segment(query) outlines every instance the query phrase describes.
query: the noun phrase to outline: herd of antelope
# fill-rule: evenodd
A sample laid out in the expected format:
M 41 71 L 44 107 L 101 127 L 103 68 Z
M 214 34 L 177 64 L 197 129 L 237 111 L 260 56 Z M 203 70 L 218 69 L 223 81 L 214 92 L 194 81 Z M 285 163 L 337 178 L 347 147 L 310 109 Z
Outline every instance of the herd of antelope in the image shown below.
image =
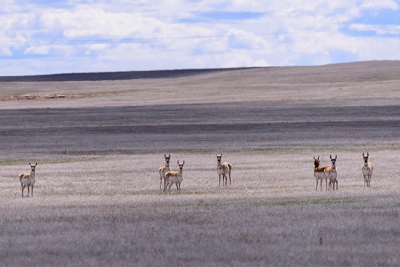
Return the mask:
M 177 188 L 178 194 L 180 194 L 180 186 L 183 179 L 183 168 L 185 161 L 181 162 L 180 164 L 178 159 L 177 163 L 179 167 L 179 171 L 172 171 L 169 165 L 169 162 L 172 155 L 168 154 L 169 155 L 164 154 L 165 164 L 159 168 L 160 182 L 160 190 L 162 190 L 162 185 L 164 180 L 164 186 L 163 193 L 168 188 L 170 194 L 172 185 L 175 183 Z M 231 176 L 232 164 L 228 162 L 221 162 L 222 154 L 217 154 L 217 172 L 219 176 L 219 187 L 221 183 L 221 176 L 223 185 L 227 185 L 228 176 L 231 185 Z
M 320 189 L 322 192 L 322 186 L 323 180 L 325 180 L 326 186 L 326 191 L 331 188 L 338 190 L 338 185 L 336 165 L 337 155 L 333 159 L 330 154 L 330 158 L 332 165 L 330 166 L 320 166 L 320 162 L 319 157 L 317 158 L 314 157 L 314 176 L 316 179 L 316 190 L 318 190 L 318 184 L 320 180 Z M 367 154 L 363 153 L 364 164 L 362 166 L 362 173 L 364 177 L 364 186 L 370 187 L 370 183 L 373 171 L 373 166 L 368 160 L 369 154 L 367 151 Z M 329 185 L 328 183 L 329 180 Z
M 160 182 L 160 188 L 164 193 L 168 189 L 170 194 L 172 185 L 176 184 L 178 194 L 180 194 L 180 189 L 183 178 L 183 168 L 185 161 L 183 160 L 182 164 L 178 159 L 177 163 L 179 167 L 179 171 L 171 171 L 170 162 L 171 154 L 165 155 L 164 153 L 165 165 L 159 168 Z M 328 190 L 328 186 L 334 190 L 338 190 L 338 184 L 336 166 L 337 154 L 334 159 L 330 156 L 332 166 L 320 166 L 320 162 L 319 158 L 314 157 L 314 175 L 316 179 L 316 190 L 318 190 L 318 184 L 320 180 L 321 192 L 323 180 L 325 180 L 326 186 L 326 191 Z M 222 153 L 216 155 L 217 159 L 217 167 L 216 169 L 219 176 L 219 187 L 221 184 L 221 177 L 222 179 L 222 186 L 227 185 L 228 178 L 231 185 L 231 178 L 232 164 L 228 162 L 222 162 Z M 19 175 L 20 185 L 21 183 L 22 199 L 24 196 L 24 189 L 28 187 L 28 198 L 29 196 L 31 186 L 31 194 L 33 198 L 33 190 L 36 179 L 35 178 L 35 169 L 38 163 L 32 164 L 29 162 L 31 169 L 31 173 L 23 173 Z M 369 153 L 367 151 L 367 154 L 363 153 L 364 164 L 362 166 L 362 173 L 364 177 L 364 186 L 370 187 L 370 185 L 373 169 L 372 163 L 368 162 Z

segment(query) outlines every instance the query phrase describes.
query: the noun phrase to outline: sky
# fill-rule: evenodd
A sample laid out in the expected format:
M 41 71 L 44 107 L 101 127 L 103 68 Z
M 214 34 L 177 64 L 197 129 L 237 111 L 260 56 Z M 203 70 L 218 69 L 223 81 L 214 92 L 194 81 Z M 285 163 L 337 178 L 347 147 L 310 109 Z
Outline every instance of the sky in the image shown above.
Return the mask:
M 106 1 L 72 0 L 67 1 L 51 0 L 23 1 L 17 0 L 0 0 L 0 76 L 51 74 L 63 73 L 208 68 L 224 68 L 266 66 L 305 66 L 369 60 L 400 60 L 400 0 L 263 0 L 112 0 Z

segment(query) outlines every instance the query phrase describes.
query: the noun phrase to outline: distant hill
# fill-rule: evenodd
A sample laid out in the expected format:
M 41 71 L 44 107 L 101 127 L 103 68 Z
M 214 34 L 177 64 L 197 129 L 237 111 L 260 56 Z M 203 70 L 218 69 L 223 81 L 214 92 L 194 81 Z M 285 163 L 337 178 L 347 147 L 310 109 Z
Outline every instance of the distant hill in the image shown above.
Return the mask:
M 0 82 L 54 82 L 77 81 L 100 81 L 123 80 L 146 79 L 172 78 L 187 77 L 210 73 L 225 72 L 241 70 L 259 70 L 262 72 L 256 75 L 264 76 L 264 70 L 278 69 L 283 73 L 289 70 L 290 76 L 294 75 L 294 70 L 303 70 L 305 75 L 321 75 L 321 71 L 331 74 L 336 73 L 335 78 L 338 73 L 346 75 L 355 75 L 361 72 L 365 74 L 369 73 L 371 75 L 367 77 L 363 76 L 363 80 L 375 79 L 384 77 L 394 79 L 398 79 L 398 71 L 400 67 L 400 61 L 393 61 L 385 60 L 383 61 L 364 61 L 344 63 L 331 64 L 316 66 L 298 66 L 276 67 L 252 67 L 230 68 L 191 69 L 159 70 L 137 71 L 104 72 L 72 73 L 68 73 L 41 75 L 11 76 L 0 76 Z
M 250 68 L 218 68 L 214 69 L 192 69 L 170 70 L 139 71 L 110 72 L 82 73 L 53 74 L 47 75 L 14 76 L 0 76 L 0 82 L 52 82 L 75 81 L 94 81 L 117 80 L 147 79 L 162 78 L 172 78 L 190 76 L 214 72 L 219 72 L 235 70 L 248 69 Z

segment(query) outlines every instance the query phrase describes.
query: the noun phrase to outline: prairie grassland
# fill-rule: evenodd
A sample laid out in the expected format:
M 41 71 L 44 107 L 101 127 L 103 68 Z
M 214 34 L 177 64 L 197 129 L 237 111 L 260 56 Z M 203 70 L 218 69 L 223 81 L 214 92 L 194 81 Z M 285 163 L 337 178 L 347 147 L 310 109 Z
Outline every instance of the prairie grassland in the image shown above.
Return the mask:
M 336 151 L 338 155 L 339 191 L 325 191 L 325 183 L 322 191 L 315 191 L 315 180 L 312 173 L 312 156 L 308 151 L 294 155 L 263 153 L 259 151 L 242 153 L 230 152 L 223 156 L 233 164 L 233 184 L 219 189 L 215 155 L 210 153 L 172 153 L 172 168 L 177 169 L 175 160 L 185 159 L 181 196 L 176 194 L 176 187 L 171 195 L 160 192 L 157 167 L 163 163 L 162 154 L 120 155 L 116 154 L 91 157 L 66 155 L 49 162 L 39 159 L 34 196 L 22 199 L 16 174 L 27 169 L 28 165 L 19 165 L 2 166 L 1 228 L 0 257 L 2 266 L 31 265 L 59 265 L 92 266 L 115 265 L 195 266 L 276 265 L 280 266 L 297 265 L 398 265 L 400 259 L 397 250 L 400 243 L 399 213 L 400 207 L 398 179 L 400 172 L 392 169 L 389 162 L 399 162 L 399 157 L 387 150 L 377 150 L 370 154 L 375 166 L 371 188 L 364 188 L 361 172 L 362 158 L 358 153 Z M 322 163 L 329 163 L 329 154 L 321 154 Z
M 369 62 L 363 63 L 305 68 L 283 68 L 240 70 L 172 79 L 148 79 L 127 81 L 46 83 L 0 83 L 6 88 L 3 100 L 19 94 L 78 94 L 84 97 L 67 99 L 0 101 L 0 215 L 0 266 L 225 266 L 398 266 L 400 262 L 398 251 L 400 244 L 400 169 L 396 167 L 400 161 L 400 96 L 399 62 Z M 177 160 L 185 160 L 180 196 L 173 186 L 171 195 L 160 192 L 158 168 L 164 164 L 163 153 L 171 153 L 171 168 L 177 170 Z M 339 190 L 326 192 L 324 183 L 320 192 L 313 175 L 313 156 L 319 156 L 323 165 L 330 164 L 329 155 L 337 155 Z M 34 197 L 22 197 L 18 177 L 19 173 L 29 171 L 28 161 L 37 162 Z M 216 153 L 221 153 L 223 160 L 233 163 L 232 185 L 218 188 Z M 364 187 L 361 169 L 363 162 L 362 153 L 368 151 L 374 168 L 370 189 Z M 160 98 L 173 100 L 174 105 L 165 105 Z

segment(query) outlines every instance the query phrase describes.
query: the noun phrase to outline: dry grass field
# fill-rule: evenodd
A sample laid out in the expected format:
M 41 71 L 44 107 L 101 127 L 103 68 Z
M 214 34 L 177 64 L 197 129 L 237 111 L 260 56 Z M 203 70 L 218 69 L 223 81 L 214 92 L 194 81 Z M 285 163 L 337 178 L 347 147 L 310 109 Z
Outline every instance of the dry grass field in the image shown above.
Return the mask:
M 22 82 L 0 82 L 0 266 L 309 266 L 400 266 L 400 218 L 400 61 L 377 61 L 310 67 L 252 68 L 195 73 L 170 77 L 148 77 L 125 80 L 67 81 L 54 81 Z M 320 156 L 322 165 L 330 164 L 329 155 L 337 155 L 339 191 L 317 191 L 313 170 L 313 156 Z M 158 168 L 164 164 L 163 153 L 171 153 L 171 168 L 177 170 L 177 160 L 185 160 L 180 196 L 173 185 L 171 195 L 160 192 Z M 22 198 L 18 175 L 30 170 L 28 162 L 37 162 L 34 196 Z M 223 161 L 232 162 L 232 184 L 219 188 L 216 155 L 221 152 Z M 374 170 L 370 188 L 364 187 L 361 169 L 363 162 L 362 153 L 368 151 Z

